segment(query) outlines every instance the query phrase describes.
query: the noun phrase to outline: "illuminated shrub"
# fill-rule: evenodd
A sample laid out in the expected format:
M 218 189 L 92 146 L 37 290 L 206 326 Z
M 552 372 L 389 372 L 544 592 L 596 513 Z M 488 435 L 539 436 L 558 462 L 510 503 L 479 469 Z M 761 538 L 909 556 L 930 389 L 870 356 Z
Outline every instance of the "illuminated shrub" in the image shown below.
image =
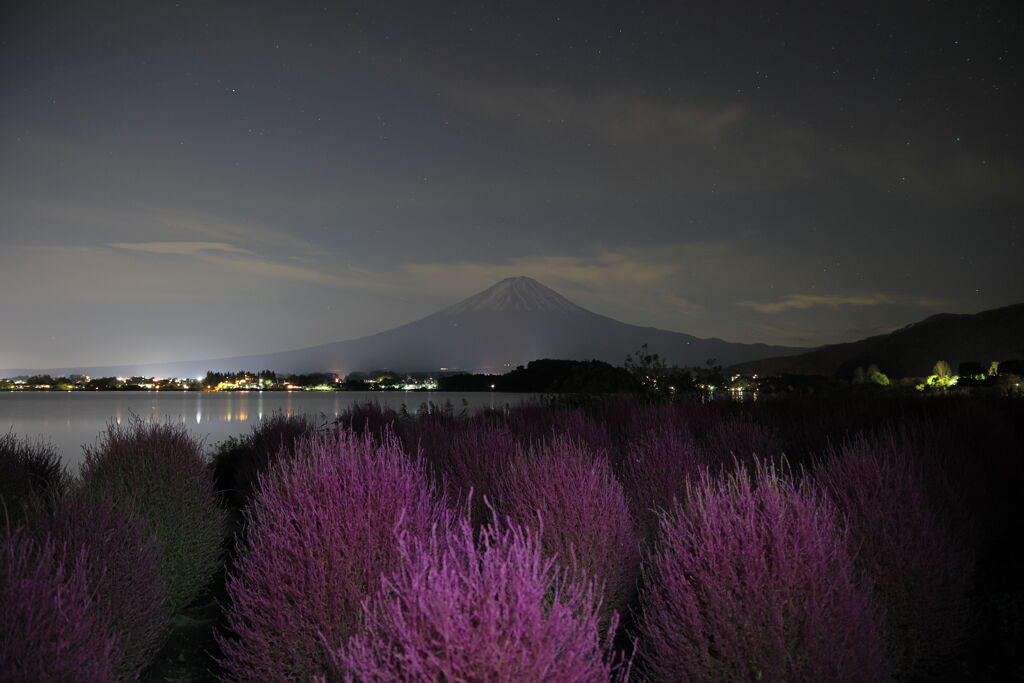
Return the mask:
M 379 437 L 384 435 L 386 431 L 396 429 L 399 416 L 397 412 L 376 402 L 367 401 L 362 403 L 355 403 L 343 410 L 336 420 L 336 424 L 351 430 L 358 434 L 370 433 Z
M 749 412 L 740 412 L 724 416 L 712 423 L 706 435 L 705 449 L 712 462 L 728 466 L 735 460 L 752 469 L 757 462 L 762 460 L 775 461 L 782 455 L 782 445 L 778 430 L 771 425 L 759 420 Z
M 487 501 L 493 501 L 498 494 L 501 478 L 506 470 L 522 449 L 513 432 L 507 428 L 499 427 L 489 428 L 473 426 L 452 436 L 446 458 L 435 460 L 435 465 L 446 483 L 450 492 L 460 503 L 469 499 L 471 520 L 476 527 L 482 526 L 491 516 Z
M 919 673 L 929 659 L 950 649 L 964 638 L 968 613 L 966 599 L 973 567 L 972 557 L 955 539 L 948 520 L 940 516 L 928 497 L 924 474 L 911 455 L 909 445 L 891 431 L 871 439 L 857 438 L 832 451 L 831 457 L 816 471 L 816 479 L 827 490 L 849 522 L 851 547 L 855 549 L 858 567 L 870 577 L 876 599 L 885 613 L 883 637 L 890 660 L 901 675 Z
M 598 616 L 590 588 L 567 580 L 551 559 L 545 559 L 534 536 L 515 527 L 500 530 L 485 525 L 475 545 L 473 528 L 464 521 L 446 538 L 435 534 L 430 541 L 403 545 L 403 560 L 383 582 L 382 590 L 365 604 L 366 628 L 333 651 L 331 679 L 363 681 L 424 680 L 469 681 L 607 681 L 616 673 L 607 644 L 602 646 L 598 630 Z
M 639 547 L 634 527 L 621 485 L 615 478 L 603 457 L 594 457 L 577 444 L 561 439 L 550 445 L 519 456 L 501 479 L 496 498 L 497 510 L 511 521 L 531 530 L 541 545 L 545 557 L 553 557 L 578 582 L 595 582 L 596 597 L 602 601 L 601 614 L 603 626 L 609 622 L 614 612 L 624 613 L 634 596 L 640 569 Z
M 88 488 L 118 508 L 129 511 L 143 521 L 156 539 L 159 549 L 160 571 L 170 608 L 176 611 L 194 600 L 220 567 L 221 547 L 224 531 L 225 513 L 217 504 L 213 480 L 201 451 L 201 444 L 190 435 L 185 426 L 136 420 L 123 425 L 111 424 L 94 447 L 87 447 L 82 472 L 83 481 Z
M 230 603 L 226 618 L 228 631 L 217 636 L 224 657 L 220 662 L 228 680 L 301 680 L 324 673 L 328 658 L 320 636 L 334 643 L 344 641 L 361 623 L 360 601 L 377 591 L 382 574 L 393 572 L 400 561 L 397 536 L 428 537 L 434 527 L 449 523 L 444 501 L 438 499 L 425 471 L 405 455 L 391 434 L 379 442 L 368 434 L 360 436 L 343 429 L 332 435 L 302 441 L 295 458 L 277 461 L 262 481 L 261 493 L 244 513 L 250 530 L 227 586 Z
M 136 680 L 161 645 L 169 624 L 164 588 L 159 571 L 158 550 L 143 521 L 132 517 L 125 511 L 115 509 L 96 495 L 77 487 L 57 501 L 51 514 L 36 514 L 30 521 L 28 527 L 36 538 L 50 537 L 70 549 L 88 549 L 89 562 L 83 567 L 90 585 L 95 589 L 97 605 L 109 616 L 113 632 L 118 634 L 119 656 L 113 665 L 118 680 Z
M 89 583 L 89 565 L 93 560 L 84 546 L 73 553 L 66 544 L 48 538 L 37 540 L 22 531 L 0 535 L 0 678 L 6 681 L 73 681 L 107 683 L 114 679 L 114 663 L 119 656 L 117 643 L 107 614 L 102 611 L 96 600 L 96 587 Z
M 626 448 L 626 456 L 620 466 L 621 477 L 626 495 L 641 538 L 648 543 L 654 543 L 658 528 L 659 512 L 670 510 L 675 500 L 684 496 L 688 481 L 700 474 L 707 459 L 686 428 L 667 421 L 662 425 L 649 428 L 633 440 Z
M 34 443 L 17 437 L 9 432 L 0 436 L 0 527 L 9 519 L 13 524 L 23 519 L 27 507 L 37 502 L 46 502 L 58 496 L 67 488 L 70 478 L 57 452 L 45 442 Z
M 797 487 L 770 468 L 760 467 L 752 477 L 743 467 L 718 482 L 706 475 L 693 485 L 686 499 L 662 519 L 660 545 L 650 556 L 645 570 L 647 583 L 642 596 L 641 652 L 647 676 L 658 681 L 879 681 L 885 677 L 877 621 L 869 596 L 856 586 L 840 517 L 823 493 L 809 487 Z
M 540 442 L 547 442 L 557 438 L 564 438 L 585 445 L 592 453 L 608 453 L 612 448 L 611 438 L 604 424 L 581 408 L 574 407 L 550 406 L 537 403 L 528 403 L 510 408 L 504 422 L 524 446 Z
M 267 471 L 272 462 L 279 457 L 289 457 L 294 454 L 296 441 L 317 431 L 317 425 L 307 416 L 288 416 L 278 413 L 261 420 L 253 426 L 249 434 L 241 437 L 230 438 L 221 444 L 211 463 L 217 488 L 235 507 L 244 507 L 257 492 L 259 475 Z
M 395 423 L 396 433 L 404 445 L 406 453 L 415 458 L 422 459 L 439 481 L 448 474 L 451 457 L 452 443 L 461 437 L 470 427 L 471 421 L 466 418 L 454 416 L 443 411 L 421 411 L 414 419 L 406 419 Z

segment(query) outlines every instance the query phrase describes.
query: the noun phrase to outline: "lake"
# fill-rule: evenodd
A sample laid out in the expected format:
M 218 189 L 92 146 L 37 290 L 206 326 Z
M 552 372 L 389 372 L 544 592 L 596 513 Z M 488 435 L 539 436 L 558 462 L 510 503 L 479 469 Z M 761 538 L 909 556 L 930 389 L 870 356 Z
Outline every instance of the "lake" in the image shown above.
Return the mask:
M 168 420 L 187 424 L 191 432 L 211 446 L 230 436 L 246 433 L 255 422 L 276 412 L 334 418 L 351 404 L 373 401 L 397 410 L 403 405 L 414 415 L 425 402 L 440 406 L 450 401 L 456 411 L 513 405 L 535 398 L 534 394 L 482 392 L 151 392 L 0 392 L 0 432 L 13 431 L 17 436 L 33 440 L 44 438 L 61 452 L 65 464 L 75 473 L 83 458 L 82 445 L 93 443 L 111 421 L 120 423 L 133 418 Z

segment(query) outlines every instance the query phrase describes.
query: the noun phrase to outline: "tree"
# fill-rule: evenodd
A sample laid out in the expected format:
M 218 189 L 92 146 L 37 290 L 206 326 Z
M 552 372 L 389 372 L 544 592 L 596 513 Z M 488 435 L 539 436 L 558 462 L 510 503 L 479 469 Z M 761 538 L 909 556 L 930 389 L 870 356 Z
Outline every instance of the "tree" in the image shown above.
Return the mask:
M 933 374 L 942 379 L 948 378 L 953 375 L 952 370 L 948 362 L 943 360 L 941 360 L 936 362 L 933 368 Z
M 639 348 L 635 354 L 627 354 L 623 367 L 638 380 L 646 389 L 655 391 L 659 389 L 658 380 L 662 378 L 666 371 L 666 364 L 657 353 L 650 353 L 646 343 Z
M 870 382 L 883 386 L 890 386 L 890 381 L 888 376 L 876 368 L 875 371 L 869 373 L 868 378 Z

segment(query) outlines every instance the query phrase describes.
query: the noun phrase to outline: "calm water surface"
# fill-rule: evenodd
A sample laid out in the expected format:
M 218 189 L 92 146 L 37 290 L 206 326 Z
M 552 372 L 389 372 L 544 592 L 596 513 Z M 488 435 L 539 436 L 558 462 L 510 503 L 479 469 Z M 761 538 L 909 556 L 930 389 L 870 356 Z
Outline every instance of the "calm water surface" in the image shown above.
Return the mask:
M 331 419 L 353 403 L 372 401 L 398 409 L 404 404 L 410 413 L 416 413 L 424 402 L 440 406 L 450 401 L 456 411 L 517 404 L 535 397 L 531 394 L 432 392 L 24 392 L 0 392 L 0 431 L 13 431 L 17 436 L 47 440 L 62 453 L 63 461 L 74 472 L 83 459 L 82 445 L 93 444 L 109 422 L 123 422 L 135 416 L 185 423 L 193 434 L 204 439 L 208 447 L 228 437 L 248 432 L 252 424 L 279 411 L 288 415 L 303 414 Z

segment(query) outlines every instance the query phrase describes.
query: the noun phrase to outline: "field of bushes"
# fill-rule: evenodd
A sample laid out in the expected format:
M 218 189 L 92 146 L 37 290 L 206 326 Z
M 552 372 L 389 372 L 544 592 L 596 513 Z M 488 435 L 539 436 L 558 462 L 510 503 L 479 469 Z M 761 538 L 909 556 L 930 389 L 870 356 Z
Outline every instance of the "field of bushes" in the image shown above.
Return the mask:
M 1005 680 L 1024 677 L 1023 517 L 1017 502 L 1024 477 L 1024 402 L 990 397 L 884 397 L 860 395 L 749 402 L 645 402 L 629 398 L 572 399 L 464 414 L 433 406 L 412 416 L 368 404 L 354 407 L 336 421 L 278 415 L 207 451 L 182 425 L 137 421 L 109 427 L 86 452 L 81 471 L 71 476 L 50 447 L 0 435 L 0 681 L 206 680 L 758 681 Z

